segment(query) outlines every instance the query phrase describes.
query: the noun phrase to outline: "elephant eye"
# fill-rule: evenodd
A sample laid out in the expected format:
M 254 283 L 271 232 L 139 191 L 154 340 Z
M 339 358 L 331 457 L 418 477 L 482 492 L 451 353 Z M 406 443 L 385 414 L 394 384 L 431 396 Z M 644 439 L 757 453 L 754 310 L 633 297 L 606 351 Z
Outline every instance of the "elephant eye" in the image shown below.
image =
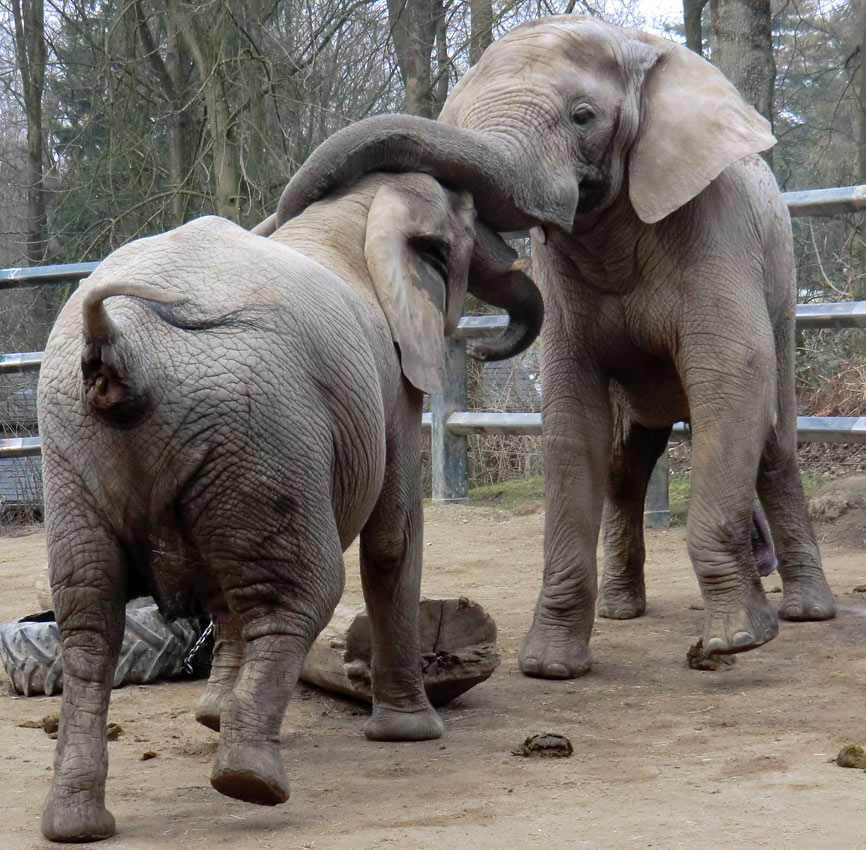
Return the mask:
M 444 240 L 433 237 L 417 236 L 411 242 L 423 261 L 434 268 L 442 277 L 445 282 L 449 280 L 449 251 L 448 244 Z
M 595 118 L 595 111 L 589 104 L 581 104 L 572 112 L 571 119 L 574 124 L 578 126 L 585 126 Z

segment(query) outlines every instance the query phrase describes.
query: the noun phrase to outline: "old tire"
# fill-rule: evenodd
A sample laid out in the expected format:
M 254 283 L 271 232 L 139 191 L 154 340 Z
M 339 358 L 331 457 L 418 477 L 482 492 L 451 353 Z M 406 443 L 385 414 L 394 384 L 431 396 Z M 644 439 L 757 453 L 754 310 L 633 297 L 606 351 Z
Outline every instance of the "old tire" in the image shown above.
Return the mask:
M 172 678 L 183 674 L 183 660 L 201 634 L 200 624 L 194 619 L 179 619 L 170 623 L 163 618 L 154 604 L 143 608 L 127 608 L 124 637 L 113 683 L 114 687 L 129 683 L 147 683 L 159 678 Z M 62 661 L 59 632 L 52 610 L 0 626 L 0 658 L 16 693 L 25 695 L 56 694 L 62 690 Z

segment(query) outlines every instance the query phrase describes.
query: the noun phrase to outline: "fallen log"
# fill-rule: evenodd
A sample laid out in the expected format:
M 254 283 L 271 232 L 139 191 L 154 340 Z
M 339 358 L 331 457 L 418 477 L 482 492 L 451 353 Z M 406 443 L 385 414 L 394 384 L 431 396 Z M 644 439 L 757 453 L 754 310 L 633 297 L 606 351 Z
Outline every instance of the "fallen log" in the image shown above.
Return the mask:
M 489 677 L 502 660 L 496 645 L 496 624 L 478 603 L 461 598 L 422 598 L 420 604 L 420 638 L 424 686 L 431 703 L 436 706 L 443 705 Z M 366 609 L 341 604 L 308 653 L 299 677 L 304 681 L 329 691 L 368 702 L 372 702 L 370 625 Z

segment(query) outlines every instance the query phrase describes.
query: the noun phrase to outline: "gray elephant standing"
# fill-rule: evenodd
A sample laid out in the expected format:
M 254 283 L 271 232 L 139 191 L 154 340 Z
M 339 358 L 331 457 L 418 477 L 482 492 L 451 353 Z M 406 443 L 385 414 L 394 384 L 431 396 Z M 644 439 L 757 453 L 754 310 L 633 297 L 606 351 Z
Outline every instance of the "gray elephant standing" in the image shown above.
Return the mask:
M 579 677 L 592 665 L 588 644 L 595 612 L 614 619 L 640 616 L 645 605 L 642 511 L 648 478 L 676 420 L 690 421 L 693 439 L 692 487 L 687 531 L 689 550 L 705 601 L 704 648 L 708 652 L 733 653 L 759 646 L 777 634 L 777 615 L 763 594 L 750 542 L 750 517 L 756 488 L 776 545 L 784 595 L 779 613 L 788 620 L 827 619 L 835 615 L 835 600 L 824 578 L 798 475 L 794 386 L 795 285 L 789 216 L 770 170 L 757 154 L 775 142 L 765 121 L 747 105 L 718 70 L 684 47 L 648 34 L 577 16 L 560 16 L 524 24 L 493 44 L 450 94 L 437 125 L 404 116 L 368 119 L 331 138 L 326 157 L 310 159 L 286 188 L 276 214 L 279 222 L 323 192 L 375 168 L 422 170 L 450 180 L 483 161 L 488 166 L 472 190 L 481 216 L 503 231 L 532 226 L 533 270 L 545 299 L 542 402 L 547 500 L 543 583 L 532 626 L 518 654 L 523 673 L 552 678 Z M 604 510 L 605 572 L 597 595 L 595 550 Z M 519 214 L 497 199 L 508 191 Z
M 53 841 L 96 840 L 114 834 L 115 822 L 105 806 L 106 716 L 128 598 L 151 592 L 166 615 L 209 612 L 215 621 L 216 641 L 212 676 L 196 708 L 197 720 L 221 732 L 211 783 L 223 794 L 264 805 L 284 802 L 290 793 L 279 751 L 281 721 L 307 650 L 334 610 L 345 583 L 342 552 L 360 533 L 362 582 L 371 623 L 374 709 L 364 733 L 373 740 L 421 740 L 439 737 L 443 723 L 428 701 L 422 683 L 417 625 L 422 545 L 420 429 L 423 392 L 440 389 L 444 338 L 460 316 L 467 284 L 482 297 L 489 288 L 514 317 L 509 329 L 484 352 L 505 357 L 531 344 L 541 324 L 542 299 L 529 279 L 512 267 L 516 255 L 476 219 L 470 194 L 443 188 L 427 175 L 372 175 L 340 196 L 316 204 L 268 240 L 212 216 L 121 248 L 106 259 L 65 305 L 48 342 L 39 388 L 39 413 L 44 459 L 46 532 L 55 611 L 63 642 L 64 687 L 53 785 L 43 810 L 42 831 Z

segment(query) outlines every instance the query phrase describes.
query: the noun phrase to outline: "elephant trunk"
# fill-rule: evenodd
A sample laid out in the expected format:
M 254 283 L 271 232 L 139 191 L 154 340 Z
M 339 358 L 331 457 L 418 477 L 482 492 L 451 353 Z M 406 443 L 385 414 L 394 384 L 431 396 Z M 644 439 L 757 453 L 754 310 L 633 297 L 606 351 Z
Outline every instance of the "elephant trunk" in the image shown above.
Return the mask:
M 469 275 L 469 292 L 486 303 L 505 309 L 509 315 L 509 325 L 503 333 L 494 339 L 472 342 L 467 347 L 468 353 L 476 359 L 483 361 L 502 360 L 519 354 L 532 344 L 540 332 L 544 312 L 542 296 L 532 281 L 523 271 L 525 262 L 494 232 L 478 221 L 476 228 L 476 239 Z
M 364 119 L 334 134 L 314 151 L 285 188 L 277 208 L 275 226 L 279 227 L 314 202 L 332 191 L 374 171 L 430 173 L 438 181 L 471 191 L 480 218 L 496 230 L 518 230 L 544 222 L 571 229 L 578 201 L 578 183 L 572 175 L 535 174 L 523 162 L 525 158 L 501 137 L 444 124 L 427 119 L 403 115 L 387 115 Z

